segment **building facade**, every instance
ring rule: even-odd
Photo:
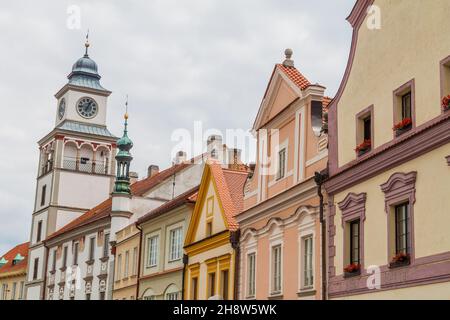
[[[321,299],[321,244],[320,203],[314,178],[315,172],[326,168],[327,158],[327,136],[322,131],[323,111],[330,100],[324,96],[325,88],[317,84],[313,85],[294,67],[291,50],[287,48],[285,61],[275,66],[253,127],[257,135],[257,160],[253,175],[246,183],[244,194],[244,210],[236,217],[241,229],[240,249],[239,292],[240,299]]]
[[[18,245],[0,257],[0,300],[20,300],[24,299],[24,292],[26,277],[29,246],[29,242]]]
[[[69,223],[108,197],[111,192],[114,180],[116,143],[117,138],[109,132],[106,126],[107,100],[111,92],[103,88],[99,82],[100,78],[97,65],[88,55],[89,43],[86,43],[86,51],[84,56],[75,62],[68,77],[69,82],[55,94],[57,100],[55,126],[53,130],[38,142],[40,153],[37,178],[35,202],[30,235],[30,248],[26,287],[26,298],[30,300],[40,299],[44,298],[45,264],[45,258],[48,253],[43,243],[46,237]]]
[[[193,213],[189,225],[184,243],[185,256],[184,277],[184,300],[204,300],[214,298],[229,300],[237,299],[235,281],[238,261],[239,227],[235,219],[236,215],[242,210],[243,200],[242,190],[248,175],[248,171],[237,171],[223,168],[218,162],[211,162],[205,166]]]
[[[183,246],[186,232],[195,203],[195,199],[199,188],[195,187],[189,190],[147,214],[138,220],[138,226],[142,233],[141,244],[142,251],[141,256],[139,283],[139,299],[148,300],[181,300],[183,297],[182,291],[183,287]]]
[[[442,98],[450,93],[450,42],[445,31],[450,27],[448,16],[450,2],[443,0],[425,2],[419,1],[358,0],[348,19],[354,30],[348,65],[338,93],[330,105],[329,118],[329,179],[325,185],[329,200],[329,297],[333,299],[444,299],[450,297],[450,235],[448,231],[450,201],[448,194],[450,179],[450,116],[447,103],[441,104]],[[381,28],[375,28],[377,19],[381,19]]]

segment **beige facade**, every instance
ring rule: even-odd
[[[116,245],[115,250],[116,257],[114,270],[115,270],[113,294],[113,300],[135,300],[137,296],[138,267],[139,255],[140,231],[137,229],[135,224],[132,224],[116,233]]]
[[[450,200],[447,195],[450,188],[450,168],[448,158],[450,154],[450,114],[441,108],[441,97],[450,94],[450,42],[445,31],[450,27],[447,13],[450,8],[450,3],[444,0],[430,1],[410,0],[392,1],[382,0],[368,1],[362,0],[357,2],[349,20],[355,29],[348,67],[337,96],[330,105],[330,180],[325,184],[330,200],[329,233],[330,237],[329,256],[329,298],[350,299],[448,299],[450,284],[450,237],[448,232]],[[363,136],[371,141],[370,147],[362,153],[355,152],[355,147],[362,142]],[[392,129],[397,123],[409,119],[412,124],[400,130]],[[381,28],[373,28],[377,18],[381,18]],[[355,271],[347,268],[352,265],[358,265]],[[369,123],[364,133],[364,120]]]

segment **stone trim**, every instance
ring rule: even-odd
[[[417,172],[412,172],[408,173],[394,173],[388,180],[388,181],[380,186],[385,195],[385,211],[387,215],[388,246],[387,251],[388,255],[388,259],[391,259],[394,251],[392,247],[391,217],[392,211],[392,207],[402,203],[408,201],[408,232],[409,236],[408,241],[410,248],[410,260],[412,264],[414,261],[414,205],[416,201],[415,195],[416,193],[415,184],[417,176]]]
[[[348,249],[345,245],[348,234],[345,227],[346,224],[358,219],[360,220],[360,232],[359,236],[360,240],[359,257],[361,268],[362,270],[364,266],[364,222],[366,218],[365,211],[366,213],[366,200],[367,196],[366,193],[357,194],[353,193],[349,193],[343,201],[338,204],[342,217],[341,222],[341,226],[343,230],[343,256],[345,257]]]
[[[336,269],[334,263],[334,258],[336,254],[336,248],[334,242],[334,238],[336,234],[335,215],[336,217],[336,207],[334,203],[334,196],[330,195],[329,197],[328,210],[328,220],[329,224],[328,231],[328,250],[329,280],[336,275]]]

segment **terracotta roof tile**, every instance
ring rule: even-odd
[[[230,231],[236,231],[239,227],[237,222],[235,216],[241,212],[243,207],[243,193],[244,185],[248,175],[248,172],[242,171],[236,171],[222,168],[220,164],[216,163],[210,163],[209,165],[213,176],[224,212],[228,225]]]
[[[16,246],[5,254],[0,257],[0,259],[4,259],[8,261],[6,264],[0,267],[0,277],[5,274],[13,272],[24,271],[26,270],[28,258],[29,242],[27,242]],[[19,253],[24,259],[20,261],[13,265],[13,260]]]
[[[139,224],[143,223],[160,216],[163,214],[168,212],[176,208],[188,203],[196,203],[193,199],[197,194],[200,186],[196,186],[196,187],[176,197],[172,200],[167,202],[138,219],[137,223]]]
[[[292,81],[302,90],[306,89],[307,87],[311,85],[311,84],[308,79],[307,79],[294,67],[287,67],[281,64],[277,64],[276,67],[285,73],[289,78]]]

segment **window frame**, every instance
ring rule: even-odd
[[[439,101],[441,102],[441,99],[445,96],[450,95],[450,55],[440,61],[440,96]],[[438,104],[442,114],[445,112],[441,107],[441,103]]]
[[[95,252],[96,242],[96,238],[97,237],[93,236],[89,238],[89,261],[93,261],[95,258]]]
[[[37,258],[34,258],[33,263],[33,270],[32,279],[33,281],[38,279],[39,267],[39,257],[35,257]]]
[[[399,253],[410,254],[409,239],[409,216],[408,212],[409,204],[410,203],[406,202],[404,203],[398,204],[394,206],[395,222],[395,254],[401,254]],[[399,221],[400,208],[403,208],[405,211],[403,220]],[[399,226],[402,221],[405,233],[401,234],[400,235]],[[401,240],[404,240],[405,246],[400,249],[401,244],[400,243]]]
[[[301,242],[302,248],[302,257],[303,262],[301,266],[302,274],[303,275],[302,280],[302,289],[309,289],[314,288],[315,281],[314,272],[314,234],[310,234],[303,237]],[[310,246],[307,246],[307,241],[311,242]],[[308,255],[308,247],[312,251]],[[307,282],[311,279],[311,283]],[[312,274],[308,275],[308,273],[309,272]],[[308,267],[308,261],[310,265]]]
[[[44,184],[41,189],[41,201],[40,206],[42,207],[44,206],[46,201],[46,196],[47,186],[48,185]]]
[[[78,265],[79,251],[79,242],[74,242],[73,246],[72,259],[72,264],[73,266],[77,266]]]
[[[349,241],[350,249],[349,247],[350,260],[350,264],[356,264],[360,265],[361,261],[361,246],[360,248],[361,240],[361,220],[359,219],[354,219],[356,220],[349,221],[349,234],[350,238]],[[358,233],[356,236],[358,245],[357,250],[358,254],[358,258],[356,259],[355,260],[354,254],[355,250],[354,243],[353,239],[355,238],[354,231],[353,227],[356,223],[358,227]]]
[[[183,243],[183,226],[181,225],[176,225],[169,228],[168,237],[169,237],[168,246],[168,262],[171,263],[178,261],[182,259]],[[175,232],[178,232],[178,237],[176,238],[178,242],[175,242],[175,238],[172,237],[173,233],[175,236]],[[177,255],[174,255],[174,249],[176,249]]]
[[[158,266],[158,261],[159,243],[159,239],[160,235],[156,233],[155,233],[148,235],[146,243],[147,247],[146,253],[147,255],[146,264],[147,268],[154,268]],[[153,252],[152,250],[153,246],[151,243],[152,239],[155,239],[155,243],[154,248],[155,252],[154,257],[154,262],[153,264],[152,258]]]
[[[365,119],[370,118],[370,133],[371,147],[368,151],[364,153],[364,155],[370,153],[374,150],[375,141],[374,137],[375,133],[374,120],[374,105],[370,105],[358,113],[357,113],[355,118],[356,120],[356,146],[357,146],[364,142],[365,138],[365,134],[364,133],[365,129],[364,124]]]
[[[126,252],[125,250],[124,267],[124,271],[123,278],[128,278],[129,276],[129,265],[130,253],[128,249]]]
[[[279,150],[278,149],[277,158],[277,175],[276,180],[280,180],[286,177],[287,175],[287,148],[288,147],[284,146]],[[283,157],[280,156],[283,155]]]
[[[246,294],[247,298],[255,298],[256,294],[256,263],[257,255],[256,250],[252,250],[252,251],[247,252],[247,257],[246,261],[247,265],[246,268],[247,272],[246,281]],[[250,266],[251,268],[250,259],[252,256],[253,258],[253,271],[251,272]]]
[[[404,119],[402,114],[403,110],[403,97],[409,93],[410,93],[411,97],[410,99],[411,103],[410,111],[411,115],[412,125],[411,129],[416,128],[415,103],[415,79],[413,78],[393,91],[393,126],[394,126]],[[394,139],[397,138],[395,130],[392,130]]]
[[[273,296],[277,295],[281,295],[283,290],[283,279],[282,275],[283,265],[283,248],[282,243],[273,243],[270,248],[271,248],[271,256],[270,289],[270,295]],[[275,260],[275,253],[279,248],[279,252],[276,258],[280,258],[278,264]],[[276,274],[278,269],[279,275]]]
[[[41,242],[42,238],[42,232],[43,220],[39,220],[37,224],[37,230],[36,239],[36,243],[37,243]]]

